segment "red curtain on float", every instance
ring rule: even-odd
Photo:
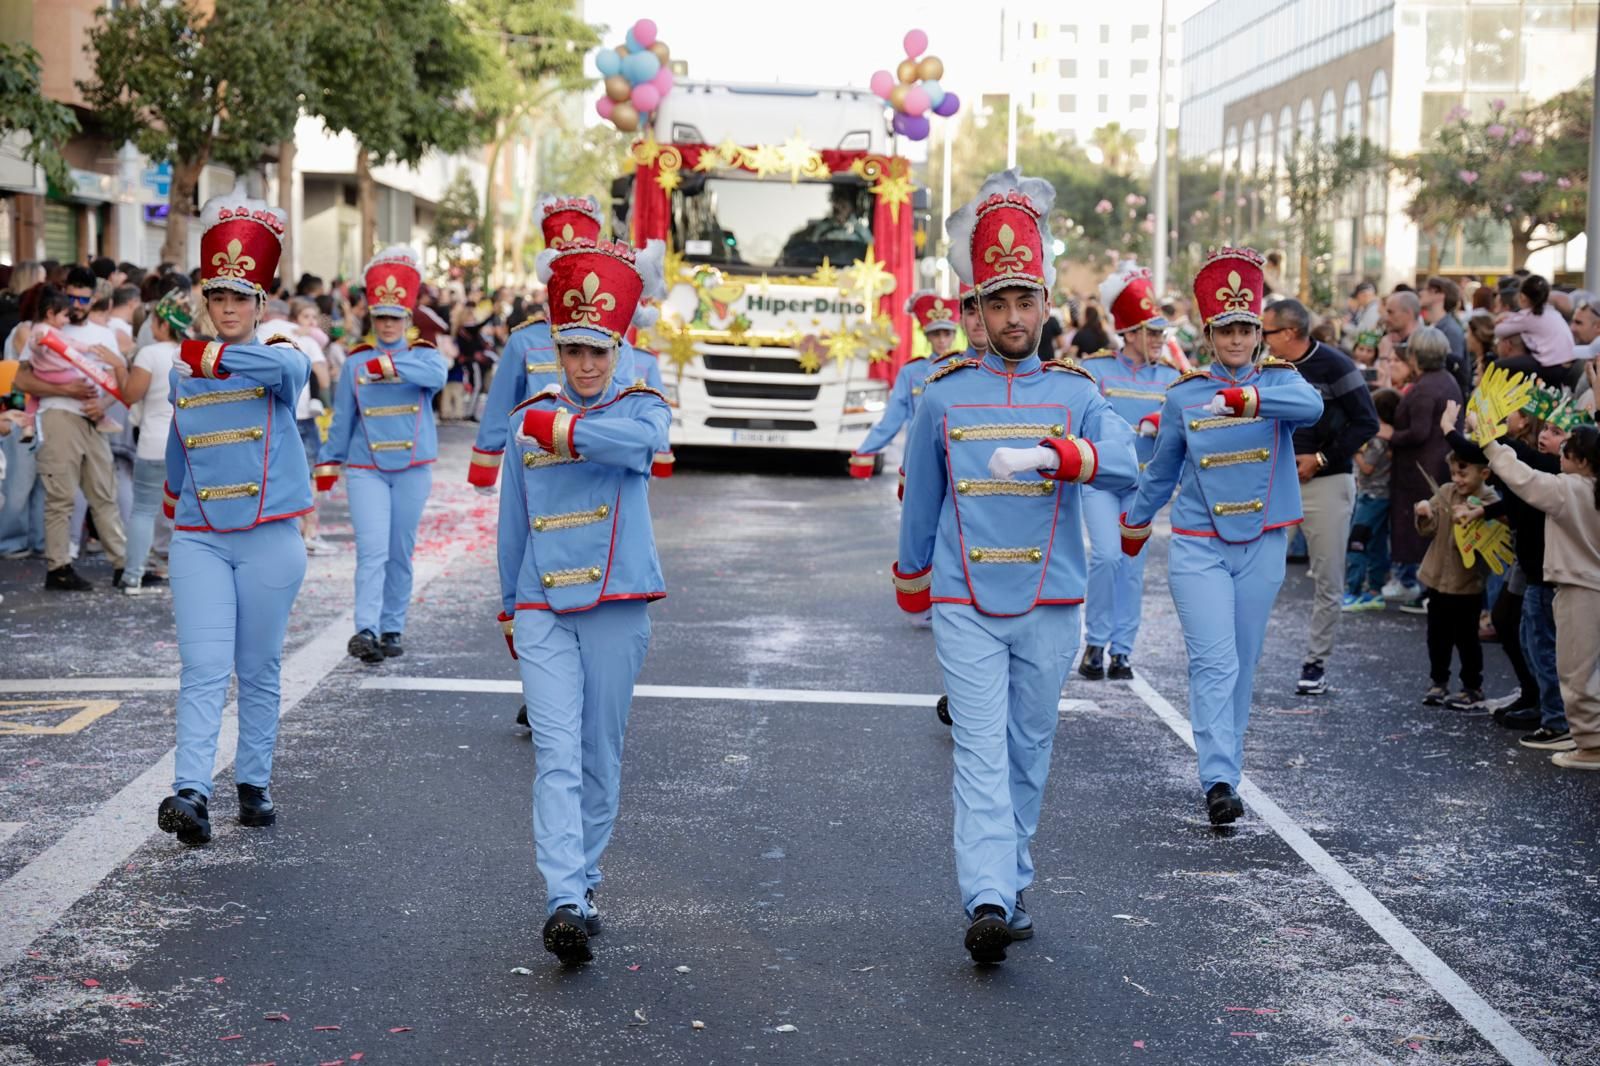
[[[870,366],[869,377],[890,382],[910,355],[913,321],[903,306],[913,287],[915,252],[910,196],[901,202],[875,191],[874,218],[875,254],[895,280],[895,291],[879,297],[878,314],[889,316],[899,341],[889,360]],[[668,240],[670,226],[670,193],[659,184],[662,171],[693,170],[704,153],[720,151],[711,145],[662,145],[642,142],[634,146],[633,155],[636,165],[631,218],[633,244],[642,247],[650,239]],[[885,170],[893,165],[893,159],[859,151],[819,150],[817,156],[830,173],[847,173],[864,160],[877,160]],[[734,163],[742,169],[755,170],[746,157]]]

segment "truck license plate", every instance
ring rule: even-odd
[[[732,430],[732,443],[743,444],[767,444],[780,445],[789,443],[790,438],[788,433],[777,431],[755,430]]]

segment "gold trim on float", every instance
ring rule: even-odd
[[[1201,431],[1256,423],[1264,420],[1259,416],[1217,416],[1205,418],[1191,419],[1189,425],[1190,430]]]
[[[547,452],[524,451],[523,456],[523,464],[526,468],[533,469],[586,461],[581,457],[564,458]]]
[[[1064,433],[1064,426],[1059,424],[1019,424],[993,424],[958,426],[949,430],[949,439],[958,442],[986,441],[1016,439],[1039,439],[1047,437],[1061,437]]]
[[[956,491],[958,495],[969,496],[1050,496],[1056,491],[1056,482],[1049,480],[1042,480],[1038,482],[997,479],[961,479],[956,482]]]
[[[380,441],[369,443],[369,450],[375,452],[409,450],[413,448],[413,441]]]
[[[547,516],[538,516],[532,519],[530,525],[535,532],[555,531],[575,528],[602,521],[610,516],[611,510],[608,505],[602,504],[593,510],[572,512]]]
[[[241,483],[197,489],[196,495],[201,502],[208,502],[216,500],[227,500],[259,496],[261,486],[257,483]]]
[[[967,557],[972,563],[1040,563],[1043,558],[1043,550],[1037,547],[1025,548],[986,548],[976,547],[968,550]]]
[[[543,586],[548,589],[561,588],[590,583],[598,582],[604,574],[600,567],[578,568],[544,573],[541,578]]]
[[[1261,512],[1264,508],[1264,503],[1260,498],[1247,501],[1233,502],[1220,502],[1211,507],[1215,516],[1235,516]]]
[[[182,439],[186,449],[200,449],[222,445],[259,441],[265,436],[263,427],[250,427],[248,428],[223,430],[187,435]]]
[[[1259,448],[1237,451],[1216,453],[1203,456],[1199,459],[1199,464],[1202,469],[1207,469],[1249,463],[1265,462],[1271,456],[1271,449]]]
[[[361,409],[363,417],[374,417],[396,415],[416,414],[420,412],[420,405],[414,404],[400,405],[381,406]]]
[[[267,390],[263,385],[250,388],[210,391],[190,396],[180,397],[177,402],[178,408],[184,410],[220,404],[263,398]]]
[[[1164,392],[1147,392],[1130,389],[1107,387],[1103,393],[1106,397],[1131,398],[1154,400],[1164,402],[1165,398]]]

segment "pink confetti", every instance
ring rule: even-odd
[[[1131,1043],[1133,1047],[1139,1049],[1144,1049],[1146,1045],[1144,1040],[1135,1040]]]
[[[401,1026],[388,1029],[391,1034],[405,1033],[413,1031],[411,1026]]]
[[[632,964],[627,967],[627,969],[632,972],[638,972],[642,967],[638,964]]]
[[[269,1013],[263,1016],[264,1020],[279,1022],[286,1022],[290,1021],[290,1016],[286,1013]]]
[[[97,1061],[96,1066],[112,1066],[111,1059],[109,1058],[104,1058]]]
[[[318,1066],[342,1066],[345,1061],[344,1059],[340,1059],[336,1060],[333,1060],[326,1062],[319,1063]]]
[[[341,1027],[338,1025],[323,1025],[319,1026],[314,1026],[312,1030],[318,1032],[333,1031],[340,1031]]]
[[[82,980],[82,984],[86,987],[91,988],[96,988],[100,986],[100,982],[98,980],[91,978],[87,978]]]
[[[364,1052],[356,1052],[348,1056],[349,1061],[354,1062],[358,1062],[364,1059]]]
[[[1235,1031],[1230,1033],[1229,1035],[1235,1037],[1244,1037],[1255,1038],[1264,1034],[1256,1032]]]
[[[218,976],[212,979],[212,983],[217,984],[221,984],[226,982],[226,977]]]
[[[1391,997],[1386,997],[1386,1002],[1393,1004],[1402,1005],[1404,1004],[1404,1001],[1400,999]]]
[[[48,975],[34,975],[34,980],[45,982],[54,981],[58,979],[58,976]]]
[[[256,1063],[248,1064],[248,1066],[277,1066],[276,1062],[266,1062],[262,1063]]]
[[[140,1038],[122,1038],[118,1042],[125,1045],[142,1045],[146,1042]]]
[[[43,952],[35,950],[31,950],[26,952],[27,957],[38,959],[43,958]]]
[[[224,1042],[228,1042],[243,1039],[243,1034],[232,1034],[228,1035],[225,1035],[219,1038],[219,1041]]]
[[[1410,1049],[1415,1051],[1419,1051],[1422,1049],[1422,1045],[1417,1042],[1408,1042],[1406,1046]]]
[[[133,1001],[124,1001],[121,1005],[127,1009],[148,1009],[149,1005],[143,1002]]]

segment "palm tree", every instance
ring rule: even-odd
[[[1137,143],[1131,132],[1124,130],[1119,122],[1112,122],[1095,130],[1089,141],[1102,154],[1102,165],[1111,172],[1122,175],[1130,174],[1137,159]]]

